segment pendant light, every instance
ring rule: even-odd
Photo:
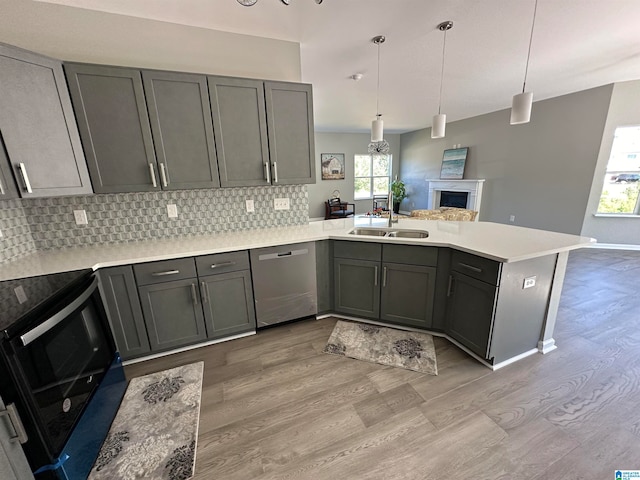
[[[538,2],[539,1],[535,0],[534,12],[530,36],[529,46],[526,64],[522,93],[514,95],[512,101],[512,105],[510,123],[512,125],[522,124],[530,122],[531,112],[532,108],[533,94],[532,92],[525,92],[532,42]]]
[[[441,75],[439,98],[438,114],[433,116],[431,138],[436,139],[445,137],[446,121],[446,114],[441,114],[441,108],[443,84],[446,42],[446,34],[453,26],[453,21],[445,21],[438,25],[438,29],[444,33]]]
[[[386,41],[385,36],[380,35],[373,38],[371,42],[378,46],[377,61],[377,80],[376,103],[376,119],[372,120],[371,135],[371,142],[368,147],[368,152],[371,154],[387,154],[390,148],[388,142],[384,140],[383,121],[379,112],[379,98],[380,76],[380,45]]]

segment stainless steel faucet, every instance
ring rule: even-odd
[[[393,193],[390,184],[389,188],[389,192],[387,201],[388,213],[389,211],[388,226],[389,228],[392,227],[393,219],[392,221],[393,211]]]

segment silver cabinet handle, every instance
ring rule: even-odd
[[[191,285],[191,289],[193,304],[196,305],[198,304],[197,296],[196,285],[197,284],[193,283]]]
[[[152,184],[154,188],[157,188],[156,176],[155,175],[154,167],[152,163],[149,163],[149,167],[151,179]]]
[[[277,162],[273,162],[274,174],[274,183],[278,183],[278,177]]]
[[[224,262],[220,263],[212,264],[210,268],[212,269],[224,267],[231,266],[235,265],[237,263],[234,261],[227,261],[229,262]]]
[[[383,267],[383,287],[386,287],[387,279],[387,266]]]
[[[21,174],[25,188],[28,193],[33,193],[26,169],[26,167],[24,163],[18,163],[18,168]]]
[[[447,291],[447,297],[450,297],[452,293],[453,277],[454,276],[450,275],[449,276]]]
[[[160,163],[160,174],[163,188],[168,186],[167,175],[164,163]]]
[[[0,181],[0,195],[5,195],[5,191],[2,184],[1,179]]]
[[[478,273],[482,273],[482,269],[465,263],[459,262],[458,264],[462,267]]]
[[[151,276],[157,277],[160,276],[164,276],[178,274],[181,272],[178,270],[167,270],[169,271],[155,272],[151,273]]]
[[[209,303],[208,302],[208,297],[207,292],[206,283],[207,282],[203,281],[201,283],[201,295],[203,304]]]
[[[375,266],[374,269],[374,286],[377,286],[378,284],[378,266]]]
[[[266,162],[264,163],[265,171],[265,176],[266,182],[270,184],[271,183],[270,172],[270,167],[268,162]]]
[[[7,416],[13,427],[16,433],[15,436],[10,437],[10,440],[17,440],[20,444],[24,444],[28,441],[28,437],[19,415],[15,406],[16,405],[12,403],[6,406],[6,410],[0,412],[0,417]]]

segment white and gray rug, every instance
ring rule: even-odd
[[[408,331],[362,323],[338,320],[323,352],[390,366],[398,367],[433,375],[437,375],[437,365],[434,345],[432,336],[426,333]]]
[[[93,480],[155,479],[184,480],[192,477],[194,472],[204,363],[199,362],[132,379],[88,479]]]

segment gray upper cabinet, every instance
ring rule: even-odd
[[[257,80],[209,76],[208,80],[215,137],[221,186],[226,187],[270,185],[272,180],[269,157],[264,88],[263,81]]]
[[[151,129],[148,117],[141,74],[138,69],[83,64],[65,63],[65,70],[92,181],[96,193],[133,192],[158,190],[161,188],[154,151]]]
[[[219,187],[218,167],[215,148],[209,96],[206,76],[174,72],[150,71],[142,71],[146,99],[153,135],[156,155],[162,188],[166,190]]]
[[[315,155],[312,86],[308,84],[300,84],[281,82],[265,82],[265,94],[269,141],[269,152],[273,179],[272,184],[302,184],[315,183],[315,166],[314,159]]]
[[[0,136],[0,200],[7,200],[17,198],[19,198],[19,193],[12,174],[8,157],[4,143]]]
[[[0,43],[0,133],[10,165],[22,197],[36,197],[84,194],[92,193],[91,184],[62,68],[60,61]],[[5,182],[11,183],[4,177],[3,188]]]

